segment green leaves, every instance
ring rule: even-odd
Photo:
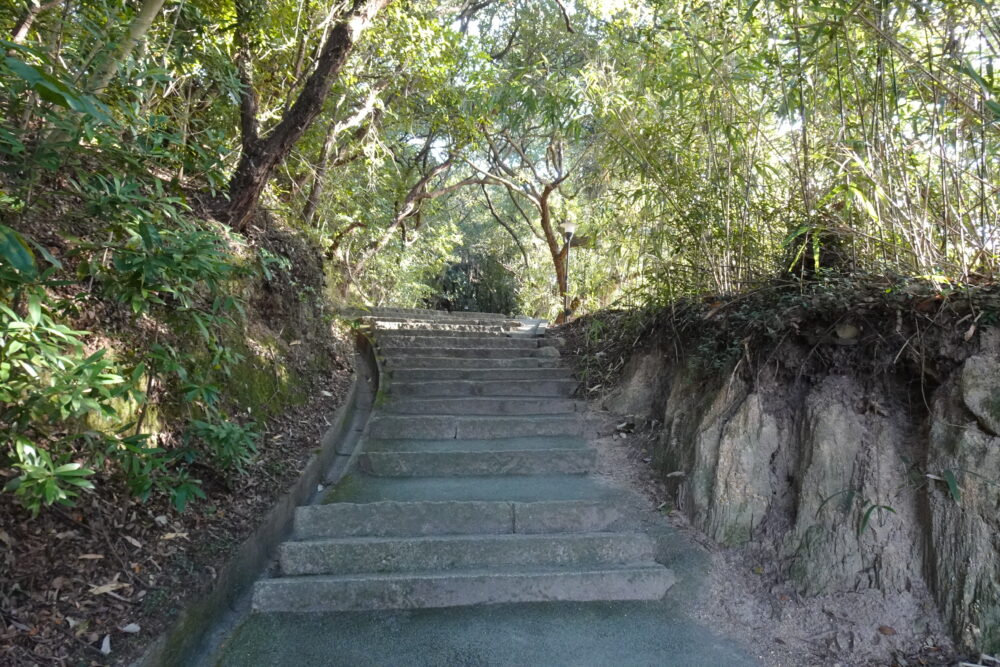
[[[6,225],[0,224],[0,263],[0,279],[14,280],[15,276],[3,274],[2,270],[8,267],[14,270],[19,276],[29,280],[35,278],[38,274],[37,266],[35,262],[34,254],[23,236]]]
[[[12,73],[24,81],[30,89],[37,93],[41,99],[49,103],[84,114],[103,122],[112,122],[110,118],[101,104],[91,96],[35,66],[29,64],[14,56],[8,56],[3,59],[4,66]]]

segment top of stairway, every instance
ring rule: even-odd
[[[471,332],[480,331],[491,331],[496,326],[508,331],[532,335],[542,335],[548,322],[540,319],[496,313],[490,313],[471,311],[449,311],[410,308],[380,307],[377,308],[352,308],[343,310],[342,314],[348,317],[372,320],[382,323],[393,323],[399,329],[420,328],[437,325],[444,326],[459,326]]]

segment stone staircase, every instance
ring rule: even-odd
[[[595,453],[586,442],[585,404],[573,398],[577,383],[560,363],[558,350],[519,321],[493,314],[384,309],[369,316],[382,369],[382,387],[353,468],[320,503],[297,509],[292,539],[280,546],[277,575],[257,582],[252,601],[256,611],[326,611],[423,608],[517,602],[661,599],[674,581],[672,572],[653,560],[654,543],[630,521],[626,494],[588,474],[595,464]]]

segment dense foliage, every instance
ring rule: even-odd
[[[580,312],[616,304],[664,303],[686,295],[734,293],[783,273],[803,281],[832,270],[934,277],[936,282],[964,283],[994,276],[998,262],[1000,119],[1000,25],[993,3],[982,0],[726,0],[705,3],[659,0],[318,1],[65,0],[0,7],[5,55],[0,64],[0,469],[12,470],[7,488],[32,508],[73,499],[98,470],[122,479],[141,497],[162,490],[181,508],[201,491],[191,471],[203,465],[234,475],[254,454],[254,425],[220,402],[220,386],[245,354],[238,345],[244,284],[290,268],[289,262],[251,243],[268,215],[294,227],[324,254],[333,299],[376,303],[457,305],[555,316],[567,294]],[[175,401],[166,411],[185,425],[168,448],[152,442],[151,393]],[[267,209],[265,218],[247,218],[232,211],[237,201]],[[580,226],[570,244],[559,229],[567,221]]]

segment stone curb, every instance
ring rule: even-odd
[[[211,590],[186,604],[170,627],[150,644],[142,655],[132,663],[132,667],[163,667],[196,663],[213,649],[212,637],[220,619],[237,606],[237,601],[245,595],[276,555],[278,546],[290,535],[295,510],[315,496],[320,482],[329,484],[339,480],[355,456],[358,442],[372,411],[379,381],[378,368],[370,341],[361,334],[355,340],[355,376],[344,404],[337,410],[333,424],[324,435],[317,451],[310,459],[300,477],[264,516],[258,527],[240,546],[221,570]]]

